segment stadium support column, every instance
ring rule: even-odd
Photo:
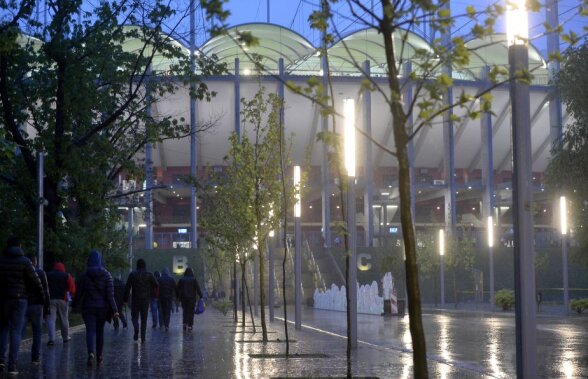
[[[331,231],[330,226],[331,222],[330,205],[330,171],[328,163],[328,157],[329,149],[327,144],[323,140],[322,144],[321,165],[322,212],[322,224],[324,244],[326,248],[331,248]],[[328,96],[328,68],[325,45],[323,45],[321,65],[322,69],[323,96]],[[328,132],[328,115],[323,115],[322,118],[321,132],[324,133]]]
[[[193,178],[197,178],[197,152],[196,129],[196,100],[194,96],[196,89],[195,82],[191,78],[190,85],[190,174]],[[191,189],[190,221],[191,229],[190,236],[191,248],[198,248],[197,215],[197,198],[196,187],[192,184]],[[190,64],[191,74],[195,75],[195,6],[194,4],[195,0],[190,0]]]
[[[240,125],[240,81],[239,62],[240,64],[239,58],[235,58],[234,73],[234,130],[238,137],[239,142],[241,140]]]
[[[451,108],[443,114],[444,165],[445,181],[446,190],[445,191],[445,228],[449,237],[454,236],[456,221],[456,197],[455,174],[455,157],[454,134],[453,121],[451,120],[452,112]],[[449,87],[444,95],[444,106],[450,107],[453,103],[453,88]],[[451,29],[442,35],[442,45],[449,47],[451,44]],[[443,66],[443,73],[452,78],[452,70],[451,66]],[[447,2],[442,8],[449,10],[451,8]]]
[[[552,144],[560,141],[563,133],[563,125],[562,104],[560,94],[554,86],[551,86],[552,95],[549,102],[549,111],[550,135]],[[549,26],[552,30],[556,30],[559,24],[558,9],[558,0],[552,0],[547,2],[546,7],[546,19]],[[560,40],[558,31],[547,34],[547,50],[548,56],[557,55],[560,51]],[[560,70],[560,62],[556,59],[550,59],[548,66],[548,73],[550,82]]]
[[[145,231],[145,250],[153,250],[153,212],[152,189],[153,185],[152,160],[152,144],[148,141],[145,148],[145,174],[146,178],[145,193],[145,222],[146,226]],[[152,116],[152,104],[151,106],[152,97],[150,93],[150,89],[147,88],[147,102],[146,115],[149,120]],[[151,67],[149,66],[147,70],[147,79],[146,83],[147,87],[150,85]]]
[[[372,141],[363,137],[365,147],[364,152],[364,160],[363,164],[364,174],[364,221],[365,247],[373,247],[374,233],[373,188],[373,172],[374,170],[372,160]],[[363,93],[363,129],[367,136],[372,136],[371,123],[371,92],[367,88]],[[367,59],[363,64],[363,69],[365,77],[369,80],[370,74],[370,63]]]
[[[493,235],[494,223],[494,176],[493,153],[493,137],[492,114],[489,112],[483,112],[481,115],[481,146],[482,152],[481,156],[482,162],[481,168],[482,176],[482,182],[484,186],[482,214],[483,218],[487,222],[488,236]],[[494,303],[494,275],[493,248],[493,241],[488,240],[489,268],[489,299],[490,307],[492,310]],[[489,76],[490,67],[486,67],[484,73],[484,86],[490,87]]]
[[[404,110],[407,114],[410,110],[410,107],[413,101],[413,88],[409,78],[412,71],[412,63],[406,60],[403,64],[402,74],[404,81],[402,93],[403,101],[405,105]],[[416,207],[415,203],[416,195],[414,188],[414,137],[409,142],[408,148],[411,188],[413,188],[411,199],[411,211],[416,223]],[[409,131],[409,135],[413,133],[413,117],[411,111],[406,122],[406,127]]]

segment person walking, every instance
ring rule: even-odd
[[[114,293],[115,300],[117,307],[119,311],[119,317],[113,320],[113,325],[116,331],[119,329],[119,320],[122,324],[124,330],[128,327],[128,323],[125,314],[123,310],[124,304],[124,300],[125,286],[124,282],[120,279],[120,274],[117,274],[113,281]]]
[[[86,329],[86,342],[88,354],[87,366],[92,367],[95,358],[99,366],[103,361],[104,327],[106,322],[109,317],[117,318],[119,314],[114,297],[114,293],[113,280],[111,275],[102,265],[102,261],[100,253],[96,250],[92,250],[87,261],[87,268],[80,278],[73,304],[82,310],[82,316]]]
[[[22,335],[24,338],[27,322],[31,322],[32,335],[31,358],[31,362],[35,365],[40,364],[41,343],[43,330],[43,319],[49,315],[50,311],[49,300],[50,298],[46,274],[41,268],[37,267],[37,257],[33,254],[28,254],[27,257],[35,268],[35,270],[42,284],[44,297],[40,297],[34,292],[29,293],[27,309],[25,319],[22,330]]]
[[[56,332],[56,321],[59,317],[61,336],[64,343],[70,342],[71,338],[69,335],[68,294],[71,299],[75,298],[76,290],[75,283],[73,277],[65,271],[65,265],[60,262],[56,262],[52,270],[47,273],[47,279],[49,288],[50,300],[50,313],[47,318],[48,346],[53,346],[55,342]]]
[[[160,319],[159,315],[160,313],[158,301],[159,295],[159,288],[156,288],[151,295],[150,306],[150,310],[152,318],[152,328],[157,328],[158,324],[162,325],[163,324]],[[161,275],[157,270],[153,274],[158,283]]]
[[[146,262],[142,259],[138,259],[136,265],[137,269],[129,274],[125,288],[124,302],[127,303],[131,298],[131,315],[134,331],[134,340],[137,341],[139,337],[139,326],[141,335],[141,343],[145,342],[147,322],[148,312],[151,297],[153,292],[157,290],[158,286],[157,281],[152,273],[146,270]],[[140,317],[140,325],[139,322],[139,315]]]
[[[161,318],[166,332],[169,330],[170,318],[173,304],[174,295],[176,284],[174,279],[170,276],[167,267],[162,270],[160,281],[159,279],[159,303],[161,311]]]
[[[188,267],[186,269],[183,277],[179,279],[176,288],[176,295],[182,304],[183,314],[183,330],[191,331],[193,326],[194,314],[197,296],[202,298],[202,293],[199,285],[194,275],[192,268]]]
[[[8,376],[18,376],[17,361],[28,302],[29,295],[33,294],[46,303],[45,295],[41,281],[31,261],[25,257],[21,246],[20,239],[13,237],[8,240],[7,246],[0,258],[0,370],[5,370],[5,359],[8,341],[10,336],[10,344],[8,356]]]

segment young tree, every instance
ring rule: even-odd
[[[161,0],[112,2],[103,0],[89,10],[78,0],[48,1],[47,24],[42,24],[34,16],[32,1],[6,2],[0,28],[0,118],[2,146],[18,147],[18,154],[10,160],[2,153],[3,174],[0,179],[3,190],[8,190],[14,195],[15,203],[2,203],[4,212],[10,213],[13,206],[22,210],[15,217],[27,226],[18,232],[26,236],[34,236],[34,217],[37,204],[36,185],[36,152],[45,152],[45,227],[47,242],[46,260],[50,262],[56,254],[65,255],[92,247],[107,249],[117,218],[108,208],[116,209],[110,195],[115,188],[114,182],[120,174],[142,179],[136,156],[146,144],[186,135],[191,132],[184,120],[173,115],[150,115],[147,111],[160,97],[178,90],[184,81],[196,82],[196,90],[190,95],[206,100],[214,95],[191,70],[188,54],[172,38],[183,15]],[[200,72],[205,75],[219,70],[214,61],[199,59]]]

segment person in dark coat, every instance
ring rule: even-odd
[[[22,331],[22,335],[25,335],[27,321],[31,323],[32,333],[31,360],[34,365],[40,364],[41,343],[43,331],[43,319],[49,315],[50,309],[49,298],[50,300],[49,290],[46,275],[42,269],[37,267],[37,257],[33,254],[28,254],[27,256],[35,268],[43,286],[44,298],[38,296],[35,292],[29,293],[27,309]]]
[[[103,360],[104,328],[106,322],[109,317],[118,318],[118,309],[114,297],[113,279],[111,275],[102,265],[102,260],[99,252],[93,249],[88,257],[87,266],[87,270],[83,273],[78,282],[76,295],[74,299],[73,305],[81,307],[83,320],[86,327],[86,341],[88,353],[87,365],[92,366],[95,357],[97,364],[101,364]]]
[[[125,330],[128,326],[128,323],[125,314],[123,310],[124,304],[124,298],[125,286],[124,282],[120,278],[120,274],[117,274],[113,281],[115,302],[119,311],[119,317],[113,320],[113,325],[116,331],[119,329],[119,320]]]
[[[10,376],[18,374],[17,361],[28,302],[29,295],[33,294],[46,301],[41,281],[30,260],[25,257],[18,238],[13,237],[9,239],[7,247],[0,258],[0,370],[4,370],[7,344],[10,336],[10,347],[8,357],[8,372]]]
[[[202,293],[193,272],[192,268],[188,267],[185,271],[184,276],[178,280],[176,288],[176,296],[181,302],[183,310],[183,326],[184,330],[191,331],[193,326],[194,313],[197,300],[197,296],[202,298]]]
[[[151,297],[153,293],[158,287],[157,281],[151,272],[146,271],[146,262],[142,259],[138,259],[137,264],[137,269],[130,274],[126,283],[124,300],[126,304],[131,298],[131,316],[134,329],[134,340],[137,341],[139,336],[139,315],[141,319],[140,323],[141,339],[141,343],[145,342],[147,322],[148,312]]]
[[[174,279],[170,276],[167,268],[164,268],[162,271],[161,277],[159,281],[159,303],[161,311],[161,317],[163,320],[163,324],[165,328],[165,332],[169,330],[170,319],[174,295],[176,284]]]

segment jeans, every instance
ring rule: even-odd
[[[10,345],[8,359],[8,365],[16,364],[21,340],[22,338],[22,329],[24,324],[28,302],[26,299],[12,299],[0,301],[0,312],[2,312],[2,317],[0,317],[0,361],[4,362],[5,358],[8,339],[10,336]]]
[[[82,315],[86,328],[86,341],[88,354],[95,353],[98,358],[102,356],[104,341],[104,327],[106,322],[107,310],[103,308],[87,308],[82,310]]]
[[[56,327],[56,320],[58,316],[60,321],[61,335],[64,341],[69,339],[69,334],[68,307],[68,303],[64,300],[58,299],[50,299],[50,314],[47,318],[47,329],[48,333],[49,341],[55,341]]]
[[[160,307],[161,312],[160,314],[162,322],[163,320],[163,325],[168,328],[169,328],[171,312],[172,308],[172,299],[170,298],[162,298],[158,301],[160,302]]]
[[[138,333],[139,329],[139,315],[141,320],[140,327],[141,335],[141,339],[145,341],[148,312],[150,299],[137,299],[133,300],[131,308],[131,316],[134,329],[135,333]]]
[[[183,324],[188,326],[191,327],[193,326],[194,316],[195,307],[196,301],[192,299],[188,300],[182,300],[183,316]]]
[[[156,299],[151,299],[150,302],[150,308],[152,320],[152,325],[153,327],[157,327],[158,323],[158,300]]]
[[[43,305],[39,304],[29,304],[27,308],[25,319],[22,329],[22,336],[26,335],[25,334],[27,322],[31,322],[32,334],[32,339],[33,339],[31,351],[31,356],[32,360],[38,360],[40,356],[41,343],[43,331]]]

